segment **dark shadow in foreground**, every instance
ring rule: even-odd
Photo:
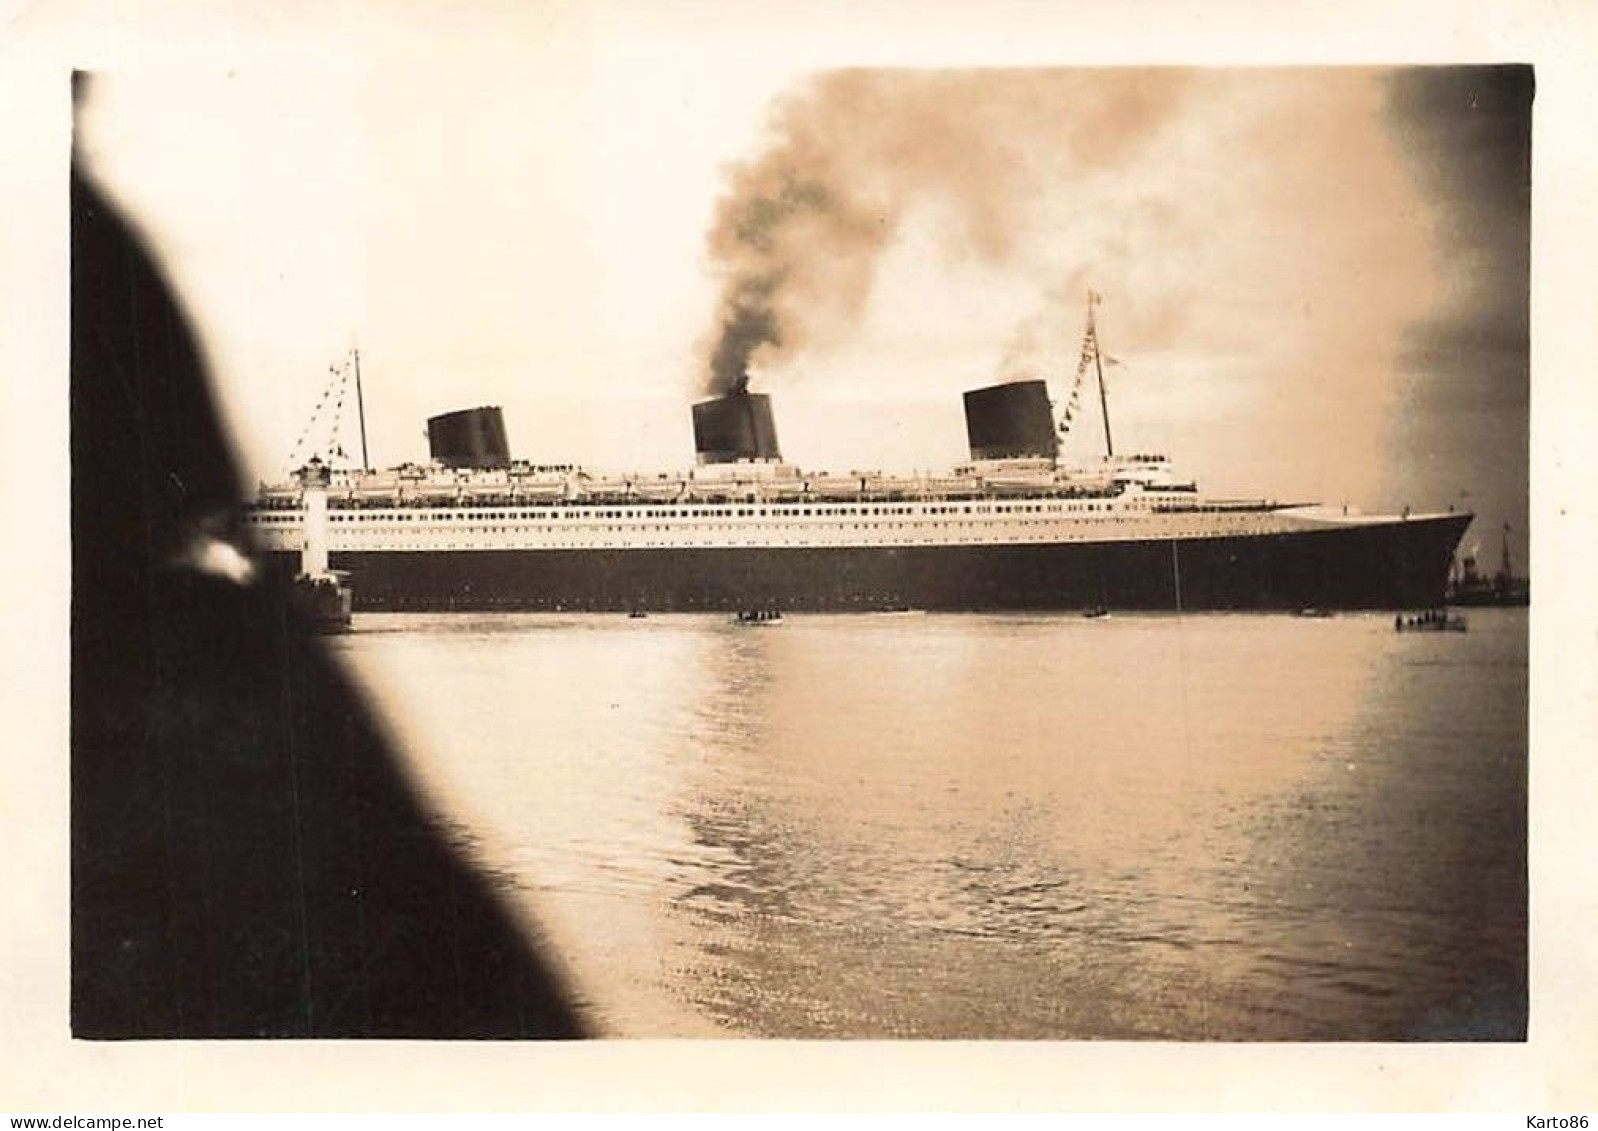
[[[72,460],[72,1030],[80,1038],[290,1037],[565,1038],[583,1035],[564,994],[510,913],[446,843],[411,791],[371,712],[314,635],[291,617],[283,589],[268,580],[242,584],[225,576],[236,563],[238,482],[191,333],[159,273],[74,163],[72,182],[71,456]]]

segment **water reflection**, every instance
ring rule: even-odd
[[[631,1035],[1165,1037],[1269,1038],[1434,1035],[1472,1014],[1459,986],[1477,973],[1513,1000],[1518,941],[1514,880],[1524,856],[1524,621],[1446,641],[1394,636],[1385,618],[1152,617],[1099,621],[1046,617],[791,617],[779,628],[740,628],[713,616],[600,617],[380,618],[345,644],[350,660],[395,703],[420,776],[445,810],[477,832],[483,857],[519,877],[609,1031]]]

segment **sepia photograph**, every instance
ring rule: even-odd
[[[1421,68],[840,70],[798,75],[774,89],[687,77],[656,107],[594,99],[610,147],[564,149],[505,72],[395,85],[334,75],[78,76],[73,181],[74,1031],[83,1036],[520,1036],[1518,1041],[1526,1032],[1526,695],[1529,166],[1534,73],[1525,65]]]
[[[987,1050],[1345,1049],[1362,1056],[1525,1054],[1542,1023],[1539,968],[1537,768],[1556,718],[1535,706],[1534,615],[1558,606],[1537,480],[1533,201],[1551,71],[1523,50],[1349,59],[1027,51],[858,50],[863,26],[823,17],[694,19],[686,5],[428,5],[249,23],[249,51],[77,54],[52,77],[61,132],[43,199],[63,220],[63,676],[62,1038],[115,1059],[165,1049],[472,1050],[494,1058],[643,1044],[665,1058],[775,1050]]]

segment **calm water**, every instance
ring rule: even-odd
[[[622,1036],[1372,1039],[1518,1036],[1525,984],[1526,620],[1524,610],[1474,610],[1468,634],[1394,634],[1390,616],[1159,616],[793,615],[779,627],[737,627],[719,616],[365,615],[335,646],[385,705],[422,785],[474,854],[543,929],[601,1032]]]

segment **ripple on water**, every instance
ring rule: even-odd
[[[1049,616],[793,617],[780,633],[728,632],[720,617],[368,617],[335,647],[383,699],[434,807],[449,815],[457,845],[543,924],[601,1026],[623,1036],[1371,1039],[1513,1038],[1525,1024],[1525,611],[1481,610],[1468,634],[1394,636],[1388,617],[1134,617],[1091,623]]]

